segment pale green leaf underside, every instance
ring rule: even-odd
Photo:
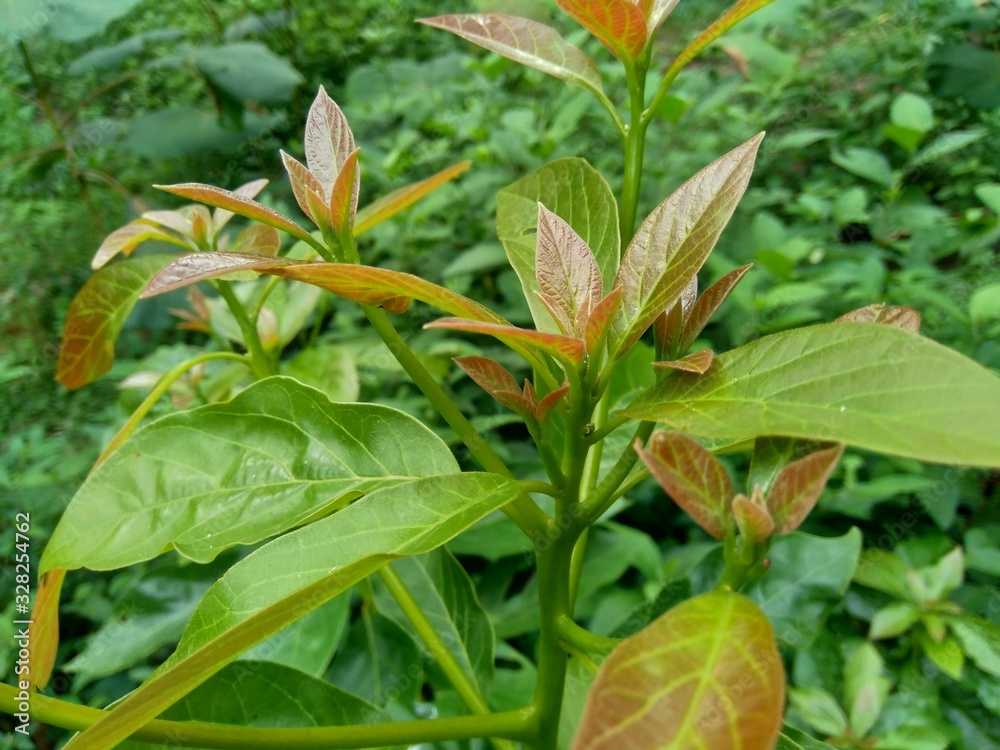
[[[631,417],[657,421],[689,434],[716,439],[742,440],[767,435],[809,438],[849,443],[867,449],[931,462],[1000,467],[1000,378],[973,361],[933,341],[895,327],[857,323],[840,323],[813,326],[768,336],[718,357],[706,376],[675,373],[639,397],[625,412]]]
[[[210,405],[165,417],[137,432],[87,479],[67,508],[43,556],[42,569],[86,567],[99,570],[119,568],[157,556],[172,547],[191,559],[205,563],[231,545],[255,543],[299,524],[320,510],[328,511],[363,493],[418,477],[455,472],[459,469],[445,443],[417,420],[393,408],[370,404],[334,404],[326,395],[291,378],[277,377],[257,382],[227,403]]]
[[[539,289],[535,273],[536,233],[539,202],[566,221],[590,247],[600,268],[604,294],[611,291],[619,261],[620,243],[617,203],[608,184],[602,176],[582,158],[564,158],[552,162],[499,191],[497,198],[497,233],[503,243],[510,261],[520,280],[537,326],[540,330],[558,332],[558,328],[536,293]]]
[[[337,595],[395,558],[426,553],[442,545],[486,515],[513,500],[520,492],[519,486],[496,474],[464,473],[431,477],[377,490],[339,512],[276,539],[238,563],[210,589],[196,609],[174,655],[150,679],[67,746],[67,750],[106,750],[186,695],[249,648]]]

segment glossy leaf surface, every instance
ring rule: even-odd
[[[668,611],[644,630],[621,643],[606,660],[592,686],[572,750],[620,750],[625,747],[646,750],[687,750],[692,747],[716,750],[740,750],[773,747],[779,733],[784,705],[785,681],[781,658],[768,620],[752,602],[732,592],[715,592],[695,597]]]
[[[283,231],[301,240],[308,242],[313,240],[304,229],[290,219],[256,201],[242,196],[237,193],[213,186],[199,183],[183,183],[174,185],[153,185],[158,189],[251,219]]]
[[[375,226],[409,207],[447,182],[455,178],[467,170],[472,162],[464,161],[445,169],[426,179],[400,188],[372,202],[357,212],[353,235],[358,236]]]
[[[497,198],[497,233],[504,246],[511,264],[520,279],[537,328],[546,331],[558,331],[540,298],[535,265],[536,253],[536,234],[539,203],[566,221],[591,249],[601,272],[603,288],[611,289],[618,265],[620,245],[617,202],[608,184],[600,174],[584,160],[577,158],[566,158],[551,162],[499,191]]]
[[[329,202],[336,181],[348,157],[356,148],[353,134],[341,109],[328,95],[324,87],[320,86],[318,93],[311,106],[307,116],[304,137],[304,145],[307,167],[321,185],[325,201]]]
[[[661,313],[669,308],[680,298],[708,257],[748,185],[758,148],[763,138],[762,133],[710,164],[681,186],[645,219],[626,250],[615,283],[623,289],[623,303],[610,340],[622,356]]]
[[[678,432],[657,431],[652,435],[646,450],[637,443],[635,449],[654,477],[672,499],[692,517],[707,533],[718,539],[724,538],[729,527],[728,511],[733,495],[732,483],[723,465],[710,453],[694,440]]]
[[[492,336],[509,345],[526,347],[545,352],[571,365],[579,364],[582,360],[585,352],[585,345],[582,339],[556,334],[517,328],[508,324],[501,324],[456,318],[445,318],[428,323],[424,328],[444,328]]]
[[[565,220],[550,211],[539,202],[536,257],[536,276],[542,300],[564,332],[577,337],[582,336],[592,312],[603,298],[601,274],[590,248]]]
[[[615,56],[624,61],[634,60],[642,51],[646,43],[647,37],[646,19],[640,7],[629,0],[557,0],[557,4],[606,46]]]
[[[420,23],[448,31],[488,50],[566,81],[580,85],[598,93],[603,91],[600,75],[594,62],[586,53],[569,43],[550,27],[529,19],[503,14],[459,14],[420,19]]]
[[[674,374],[642,395],[625,410],[630,417],[660,421],[677,430],[703,437],[742,440],[762,435],[781,435],[848,443],[873,450],[927,461],[993,467],[1000,466],[1000,378],[976,363],[928,339],[891,326],[859,324],[823,324],[768,336],[717,357],[710,371],[701,376]]]
[[[114,345],[125,321],[149,280],[173,258],[168,255],[154,255],[129,259],[98,270],[77,293],[71,304],[63,332],[56,374],[57,380],[69,389],[76,389],[88,384],[110,370],[114,356]]]
[[[290,378],[276,377],[257,382],[226,403],[209,405],[167,416],[138,431],[91,474],[68,506],[43,555],[42,567],[114,569],[155,557],[171,547],[197,562],[207,562],[231,545],[254,543],[299,524],[317,512],[328,511],[374,489],[420,477],[457,471],[457,465],[445,444],[417,420],[393,408],[371,404],[334,404],[323,394]]]
[[[329,600],[395,558],[426,553],[442,545],[481,518],[509,502],[521,492],[518,486],[497,475],[465,472],[422,479],[373,492],[343,510],[272,541],[234,566],[209,590],[195,611],[176,652],[156,674],[67,746],[67,750],[107,750],[200,685],[250,647]]]

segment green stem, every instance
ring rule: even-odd
[[[535,444],[544,468],[550,480],[557,485],[562,485],[565,481],[565,477],[562,471],[559,460],[552,446],[551,442],[544,439],[541,425],[532,416],[525,420],[526,427]]]
[[[619,639],[612,638],[598,635],[587,630],[579,625],[570,617],[561,617],[558,622],[559,635],[561,639],[574,648],[589,654],[598,654],[605,657],[620,643]]]
[[[390,565],[380,568],[379,574],[383,582],[402,610],[470,712],[476,715],[488,715],[492,712],[478,687],[461,666],[407,587],[405,583]],[[492,743],[497,750],[513,750],[513,746],[505,741],[499,740]]]
[[[617,496],[617,492],[628,476],[638,459],[638,455],[633,448],[636,438],[645,443],[655,428],[655,422],[641,421],[637,427],[632,439],[627,446],[612,469],[591,495],[585,499],[582,510],[584,518],[591,522],[596,521],[607,509]]]
[[[156,403],[175,381],[186,372],[197,365],[210,360],[227,359],[250,365],[248,357],[230,352],[209,352],[197,356],[178,364],[162,375],[148,395],[110,442],[98,458],[91,471],[99,465],[121,445],[131,434]]]
[[[361,305],[362,310],[376,332],[396,359],[432,405],[467,447],[479,463],[488,471],[514,480],[514,475],[473,426],[415,355],[395,329],[385,313],[379,308]],[[545,529],[549,519],[527,494],[522,494],[502,510],[533,540]]]
[[[293,750],[310,748],[332,750],[426,743],[492,736],[518,740],[530,738],[536,724],[534,709],[530,706],[523,709],[489,715],[350,726],[295,728],[253,728],[196,721],[180,721],[152,720],[132,735],[132,739],[186,747],[230,749],[235,750]],[[107,712],[32,693],[30,697],[31,720],[75,731],[82,731],[97,723]],[[0,684],[0,711],[13,715],[19,712],[16,687]]]
[[[250,319],[243,305],[233,291],[229,282],[219,279],[216,283],[219,292],[227,304],[242,332],[255,376],[260,379],[276,374],[277,370],[274,363],[262,346],[255,323]]]
[[[632,238],[635,230],[639,193],[641,185],[646,132],[648,123],[643,117],[645,90],[645,69],[638,66],[627,66],[627,77],[630,99],[631,120],[625,136],[625,168],[620,210],[621,247],[623,252]]]

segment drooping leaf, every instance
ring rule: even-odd
[[[230,252],[243,254],[276,257],[281,248],[281,237],[279,232],[273,227],[258,224],[254,224],[249,226],[238,235],[229,249]]]
[[[495,474],[461,473],[420,479],[375,491],[341,511],[274,540],[236,564],[207,593],[195,611],[175,654],[144,684],[66,746],[68,750],[107,750],[196,688],[253,645],[327,601],[397,557],[423,554],[439,547],[483,517],[513,500],[520,492],[519,486]]]
[[[623,61],[632,61],[642,52],[647,40],[647,23],[642,10],[630,0],[556,0],[559,7],[570,15],[589,31],[617,57]]]
[[[148,220],[141,219],[132,222],[116,230],[106,237],[97,251],[91,263],[93,269],[99,269],[105,265],[118,254],[130,255],[137,246],[147,241],[161,241],[177,245],[187,250],[192,250],[190,246],[181,239],[171,233],[159,229]]]
[[[760,134],[709,165],[681,186],[645,219],[626,250],[615,283],[623,289],[623,303],[613,328],[611,340],[619,357],[625,353],[661,313],[671,307],[681,296],[709,255],[748,185],[757,151],[763,138]]]
[[[674,429],[702,437],[742,440],[762,435],[782,435],[853,444],[868,449],[931,462],[1000,467],[1000,378],[976,363],[928,339],[891,326],[846,323],[813,326],[768,336],[719,356],[711,370],[703,376],[675,373],[642,395],[625,410],[626,416],[662,422]]]
[[[581,338],[589,318],[603,297],[601,274],[592,252],[585,242],[565,220],[548,210],[543,204],[539,203],[536,257],[535,263],[539,294],[563,332]]]
[[[733,496],[732,483],[723,465],[710,453],[689,437],[677,432],[656,431],[651,437],[646,450],[637,441],[635,449],[640,458],[670,497],[694,519],[707,533],[718,539],[724,538],[729,527],[729,505]]]
[[[264,661],[241,661],[229,665],[165,712],[161,718],[178,722],[195,721],[243,727],[247,726],[283,728],[292,727],[362,725],[392,721],[387,713],[360,697],[294,668]],[[118,750],[174,750],[179,746],[174,742],[157,743],[127,740],[117,746]]]
[[[536,234],[539,202],[567,222],[592,250],[601,272],[603,289],[612,289],[619,261],[620,244],[617,202],[606,180],[583,159],[566,158],[551,162],[499,191],[497,198],[497,233],[504,246],[511,264],[519,278],[538,330],[557,332],[558,328],[538,296],[536,265]]]
[[[312,238],[304,229],[290,219],[259,203],[236,193],[213,186],[199,183],[185,183],[174,185],[153,185],[158,189],[239,215],[279,229],[303,241],[311,242]]]
[[[329,96],[321,85],[307,116],[304,138],[306,161],[309,170],[316,178],[322,187],[324,200],[329,203],[335,183],[348,157],[356,149],[354,137],[346,118],[338,105]]]
[[[895,326],[914,333],[919,333],[921,318],[919,312],[911,308],[900,306],[891,306],[881,303],[877,303],[849,312],[837,318],[836,322],[847,322],[872,323]]]
[[[238,187],[232,192],[236,195],[248,199],[254,199],[264,188],[270,182],[267,179],[262,178],[250,181]],[[217,207],[212,215],[211,222],[216,234],[231,220],[235,213],[224,208]]]
[[[320,229],[329,228],[332,224],[329,206],[323,195],[323,189],[317,178],[300,162],[282,150],[280,154],[297,202],[304,214]]]
[[[781,660],[769,621],[748,599],[731,592],[715,592],[695,597],[668,611],[644,630],[622,642],[605,661],[592,686],[572,750],[619,750],[623,748],[656,748],[660,750],[772,748],[778,737],[784,705],[785,679]]]
[[[469,168],[471,161],[464,161],[445,169],[426,179],[400,188],[372,202],[357,212],[354,228],[354,235],[358,236],[409,207],[447,182],[457,177]]]
[[[88,384],[110,370],[114,355],[114,345],[127,317],[133,308],[147,282],[174,257],[167,255],[153,255],[130,259],[99,269],[81,288],[72,301],[64,327],[56,375],[57,380],[71,390]]]
[[[582,360],[585,353],[585,345],[582,339],[556,334],[518,328],[510,325],[458,318],[444,318],[426,324],[424,328],[443,328],[493,336],[508,345],[526,347],[547,353],[573,366],[578,365]]]
[[[775,523],[775,534],[785,534],[798,528],[817,502],[833,470],[843,454],[844,444],[839,444],[830,448],[815,452],[784,467],[778,474],[767,498],[768,506]]]
[[[612,323],[620,306],[622,298],[621,290],[617,288],[609,293],[595,306],[586,322],[584,333],[587,351],[590,356],[595,356],[604,344],[611,328]]]
[[[368,305],[382,305],[399,297],[417,299],[454,315],[487,322],[506,324],[503,318],[475,301],[413,275],[385,269],[353,264],[327,263],[318,262],[306,263],[287,258],[268,258],[257,256],[222,253],[200,253],[181,256],[153,278],[143,293],[144,297],[154,296],[204,280],[219,277],[237,270],[252,270],[314,285],[356,302]]]
[[[446,549],[439,549],[425,555],[409,557],[393,562],[391,566],[423,611],[463,670],[484,694],[488,694],[493,680],[495,639],[493,628],[488,615],[480,603],[472,580],[455,558]],[[379,612],[393,619],[412,635],[417,636],[407,616],[381,582],[375,580],[373,586]]]
[[[593,60],[580,49],[570,44],[549,26],[524,18],[500,14],[459,14],[420,19],[420,23],[448,31],[493,52],[561,79],[584,87],[600,95],[603,91],[601,77]]]
[[[274,377],[257,382],[226,403],[209,405],[167,416],[138,431],[91,474],[66,509],[42,557],[42,571],[57,567],[108,570],[153,558],[171,547],[199,562],[207,562],[232,545],[253,543],[295,526],[321,511],[327,512],[364,493],[414,478],[455,471],[458,467],[445,444],[417,420],[393,408],[371,404],[334,404],[323,394],[290,378]]]
[[[659,369],[670,369],[699,374],[704,374],[710,368],[714,358],[713,352],[709,349],[704,349],[686,356],[679,360],[654,362],[653,365]]]
[[[729,295],[753,264],[747,264],[728,273],[710,286],[697,298],[684,322],[681,347],[682,351],[688,349],[694,342]]]
[[[360,171],[358,163],[359,149],[355,149],[347,157],[332,189],[329,205],[332,226],[335,231],[344,232],[352,227],[355,219],[357,208],[360,185]]]

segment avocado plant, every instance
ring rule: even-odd
[[[624,67],[628,89],[624,113],[605,92],[596,62],[548,25],[498,13],[425,18],[421,22],[586,89],[604,106],[624,143],[625,164],[620,196],[583,158],[561,158],[516,181],[498,195],[497,230],[534,318],[534,329],[517,327],[479,302],[414,275],[367,265],[357,236],[464,169],[465,164],[357,210],[362,163],[349,124],[339,107],[321,88],[305,121],[305,163],[282,154],[297,203],[316,229],[308,229],[254,200],[259,183],[233,191],[196,182],[161,189],[209,207],[155,214],[126,229],[100,258],[127,251],[141,238],[170,234],[188,253],[145,259],[124,301],[89,328],[70,317],[65,371],[93,375],[108,363],[107,324],[125,316],[134,300],[206,281],[228,303],[243,332],[246,354],[225,353],[245,364],[252,382],[230,400],[174,413],[136,430],[145,410],[130,421],[69,504],[44,553],[33,615],[31,685],[42,690],[55,666],[59,589],[67,570],[116,570],[174,551],[193,563],[207,564],[234,546],[245,552],[201,598],[173,654],[128,695],[106,710],[87,709],[34,693],[33,718],[77,730],[69,750],[121,747],[358,748],[480,741],[505,749],[652,750],[825,747],[784,724],[785,669],[769,618],[741,590],[771,574],[771,541],[798,528],[812,510],[846,445],[932,462],[1000,468],[1000,378],[971,360],[919,335],[916,311],[874,304],[837,321],[770,335],[725,353],[691,348],[749,267],[733,269],[699,293],[698,275],[747,187],[764,134],[754,135],[698,172],[638,221],[645,135],[675,77],[710,43],[770,0],[740,0],[676,56],[648,97],[654,37],[679,0],[558,0],[559,7],[600,41]],[[649,476],[724,549],[724,564],[713,589],[678,603],[623,640],[591,633],[574,616],[590,529],[624,495]],[[416,418],[386,405],[332,402],[323,392],[277,372],[277,353],[260,342],[262,299],[242,300],[230,287],[249,275],[312,285],[356,303],[391,353],[479,465],[464,471],[445,442]],[[455,695],[463,710],[400,717],[312,673],[267,659],[262,647],[353,590],[394,612],[435,660],[433,691]],[[524,476],[484,438],[396,329],[393,320],[416,301],[442,312],[428,327],[494,337],[524,360],[525,380],[487,356],[460,356],[455,365],[526,425],[546,475]],[[532,653],[517,652],[497,639],[467,574],[444,546],[495,511],[507,515],[534,551],[539,628]],[[489,693],[495,664],[499,656],[531,662],[534,679],[521,704],[498,706]],[[656,352],[648,387],[632,392],[615,377],[644,336]],[[568,710],[568,674],[581,663],[597,666],[579,711]],[[745,486],[736,487],[718,453],[751,451]],[[256,222],[228,246],[218,238],[221,225],[234,214]],[[391,677],[398,695],[421,695],[425,680],[404,669]],[[281,256],[275,229],[302,242],[307,252]],[[1,687],[0,709],[15,712],[15,687]]]

